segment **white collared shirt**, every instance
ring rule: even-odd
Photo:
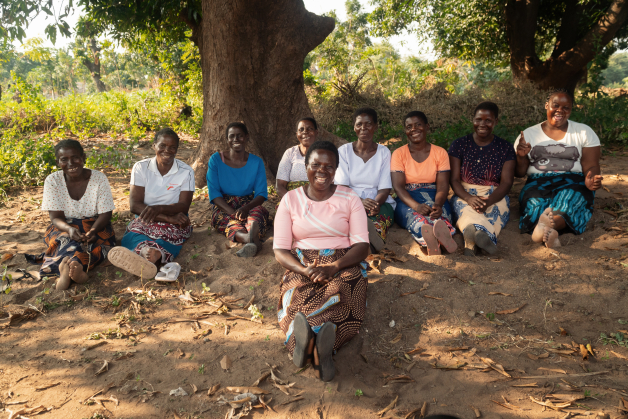
[[[144,204],[149,206],[160,205],[169,205],[178,203],[180,192],[185,191],[195,191],[194,171],[190,166],[179,160],[175,159],[172,167],[166,175],[162,176],[157,168],[156,157],[141,160],[133,166],[130,185],[145,187]]]

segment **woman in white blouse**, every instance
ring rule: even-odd
[[[56,161],[61,170],[53,173],[45,179],[42,206],[42,210],[49,213],[51,224],[46,231],[44,241],[48,247],[45,252],[39,255],[25,255],[31,263],[41,263],[40,277],[57,277],[56,290],[66,290],[72,282],[83,283],[88,280],[88,271],[107,258],[108,250],[115,245],[115,235],[110,220],[115,207],[107,177],[101,172],[84,168],[86,156],[81,145],[77,140],[61,140],[55,147]]]
[[[390,170],[391,154],[388,148],[375,142],[373,138],[378,126],[378,119],[376,111],[370,108],[360,108],[353,113],[354,129],[358,137],[357,141],[343,145],[339,149],[339,165],[335,177],[335,184],[347,186],[354,190],[361,199],[368,216],[369,239],[372,252],[378,252],[385,246],[386,233],[394,221],[394,210],[396,204],[390,193],[392,187]]]
[[[318,134],[317,121],[311,117],[305,117],[298,121],[296,134],[299,144],[290,148],[285,151],[279,164],[276,179],[276,187],[280,200],[289,191],[305,185],[309,183],[304,162],[304,157],[307,152],[309,147],[316,141]]]

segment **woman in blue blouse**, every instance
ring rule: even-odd
[[[227,127],[226,132],[229,148],[227,152],[217,152],[212,155],[209,161],[207,176],[207,183],[210,202],[210,213],[211,225],[219,232],[226,235],[229,240],[246,244],[243,248],[236,253],[239,257],[253,257],[261,248],[260,237],[264,235],[269,225],[269,212],[261,205],[268,198],[266,174],[264,164],[261,158],[246,151],[246,145],[249,139],[248,131],[245,125],[239,122],[232,122]]]

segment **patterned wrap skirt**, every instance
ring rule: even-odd
[[[457,220],[456,225],[460,231],[464,232],[467,227],[472,226],[477,230],[483,231],[487,233],[493,243],[497,245],[497,238],[500,232],[505,226],[509,220],[510,210],[509,211],[510,200],[507,194],[503,199],[487,208],[485,212],[479,213],[458,196],[454,195],[451,199],[451,204]],[[472,185],[462,182],[462,185],[467,192],[472,195],[482,197],[487,197],[494,192],[495,186]]]
[[[592,216],[595,193],[585,186],[585,176],[581,173],[573,172],[565,173],[546,173],[529,175],[526,183],[519,196],[521,215],[519,225],[520,233],[528,233],[533,231],[541,215],[546,208],[551,207],[554,214],[562,216],[566,224],[566,230],[575,234],[582,234]]]
[[[385,242],[388,230],[392,225],[394,221],[394,210],[391,204],[385,203],[380,206],[380,210],[378,214],[374,216],[367,216],[373,223],[376,229],[378,234]]]
[[[122,239],[121,245],[126,248],[140,254],[143,248],[152,248],[160,251],[162,255],[161,263],[167,263],[172,262],[179,253],[185,241],[190,238],[193,230],[191,225],[185,228],[181,228],[176,225],[164,222],[153,222],[147,223],[136,217],[127,226],[126,232]]]
[[[106,259],[109,249],[116,245],[115,234],[111,223],[108,223],[103,230],[96,234],[97,238],[95,242],[89,243],[85,249],[82,243],[72,240],[67,233],[60,231],[52,224],[47,228],[44,238],[44,242],[48,247],[45,252],[38,255],[25,255],[28,262],[35,264],[41,264],[40,273],[40,278],[60,276],[59,266],[62,260],[66,257],[71,257],[70,261],[78,261],[82,266],[84,271],[90,270]],[[87,217],[89,218],[65,220],[67,223],[78,230],[80,234],[84,234],[88,232],[96,221],[97,217]]]
[[[314,283],[307,277],[288,270],[283,276],[280,287],[281,295],[278,306],[278,318],[280,327],[286,335],[285,343],[290,353],[294,353],[295,341],[293,336],[294,320],[295,315],[300,312],[305,315],[314,333],[317,334],[324,323],[331,322],[336,326],[336,338],[333,350],[338,350],[341,346],[350,340],[358,333],[366,313],[367,282],[366,262],[363,261],[357,266],[340,271],[330,282],[324,285]],[[318,258],[320,264],[328,264],[338,260],[346,254],[350,249],[304,250],[296,248],[290,252],[305,266],[312,263]]]
[[[259,226],[259,231],[260,239],[265,234],[269,227],[269,213],[267,209],[260,205],[255,207],[250,210],[247,219],[242,221],[237,219],[231,215],[227,214],[214,204],[210,204],[210,218],[212,227],[216,229],[220,234],[225,234],[228,239],[235,242],[235,237],[237,232],[248,232],[250,225],[253,221],[257,221]],[[243,197],[224,195],[223,198],[234,210],[238,209],[252,201],[255,195],[251,194]]]
[[[396,198],[397,205],[394,214],[396,222],[402,227],[408,230],[416,241],[422,246],[426,246],[425,240],[422,238],[421,227],[425,224],[433,225],[436,220],[432,220],[429,216],[424,216],[415,211],[404,203],[400,198]],[[406,184],[406,189],[414,200],[419,203],[433,206],[437,190],[436,183],[429,183],[427,184]],[[442,210],[442,214],[439,219],[445,222],[452,236],[454,235],[456,230],[451,223],[452,217],[451,209],[448,201],[445,201]]]

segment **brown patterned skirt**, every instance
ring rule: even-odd
[[[293,353],[295,341],[292,335],[294,317],[299,311],[305,315],[315,335],[325,322],[332,322],[336,327],[336,338],[334,346],[334,352],[358,333],[365,316],[366,308],[367,284],[366,262],[362,262],[357,266],[340,271],[333,280],[324,285],[313,283],[309,278],[288,270],[283,276],[280,287],[281,291],[281,297],[278,306],[278,313],[279,325],[286,335],[286,344],[289,352]],[[296,248],[292,250],[292,254],[305,266],[318,259],[320,264],[329,264],[343,257],[349,249],[304,250]]]

